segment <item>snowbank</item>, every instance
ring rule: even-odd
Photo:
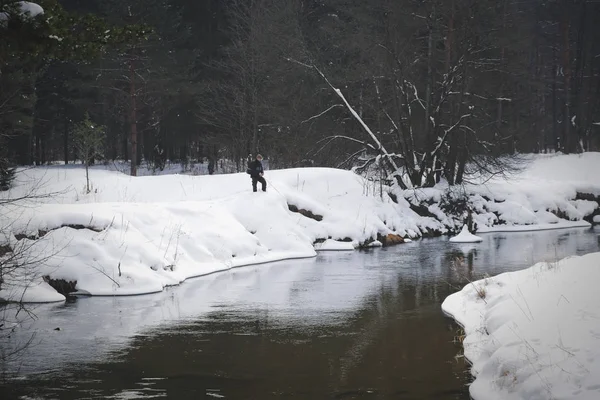
[[[471,209],[477,232],[500,230],[526,230],[586,226],[598,210],[597,196],[600,192],[600,178],[593,172],[600,170],[600,152],[579,155],[532,156],[529,167],[509,180],[494,179],[484,186],[468,185],[462,190],[452,189],[442,183],[434,188],[400,191],[380,186],[349,171],[326,168],[309,168],[267,171],[268,192],[252,193],[249,177],[245,174],[207,175],[171,175],[132,177],[104,166],[93,167],[90,171],[91,192],[87,194],[84,168],[80,165],[40,167],[19,170],[13,190],[0,193],[0,199],[30,197],[16,203],[2,206],[0,221],[5,242],[12,248],[21,247],[19,265],[26,265],[18,276],[9,277],[0,294],[0,298],[17,299],[23,281],[41,285],[43,277],[76,283],[78,292],[96,295],[119,295],[155,292],[191,277],[239,266],[285,259],[315,256],[315,250],[339,250],[401,242],[403,238],[454,231],[463,226],[467,208]],[[465,192],[467,205],[462,214],[452,208]],[[585,198],[577,198],[577,193],[585,193]],[[11,256],[1,251],[0,258]]]
[[[28,267],[2,287],[0,298],[17,300],[24,281],[41,284],[43,277],[75,283],[78,293],[97,295],[126,295],[157,292],[192,277],[240,266],[316,255],[315,247],[319,250],[349,250],[364,244],[391,233],[416,236],[430,221],[423,219],[407,207],[393,202],[388,196],[380,197],[366,190],[367,182],[349,171],[319,168],[267,172],[268,192],[253,193],[248,175],[190,176],[179,175],[134,177],[98,168],[92,169],[90,178],[93,188],[88,195],[85,190],[85,174],[82,167],[53,167],[22,170],[13,189],[0,195],[15,198],[33,192],[37,198],[4,206],[0,218],[1,227],[10,227],[12,248],[20,248],[20,257]],[[30,301],[62,301],[63,297],[34,296]]]
[[[600,190],[600,153],[591,152],[571,155],[554,154],[550,155],[524,155],[525,162],[522,171],[506,177],[496,177],[489,180],[483,179],[459,188],[449,187],[444,181],[432,188],[401,191],[396,191],[397,195],[403,197],[415,207],[423,208],[451,231],[458,230],[463,224],[470,208],[478,232],[536,230],[591,226],[584,218],[592,219],[599,206]]]
[[[481,242],[482,238],[478,236],[471,234],[468,229],[467,225],[463,225],[461,232],[457,235],[449,239],[450,242],[464,243],[468,243]]]
[[[442,309],[464,327],[466,337],[463,343],[465,356],[472,362],[472,373],[476,377],[470,388],[471,396],[476,400],[558,399],[589,400],[600,398],[600,311],[600,293],[597,289],[597,283],[600,279],[600,253],[593,253],[584,256],[567,258],[555,263],[541,263],[522,271],[508,273],[468,284],[461,291],[450,296],[443,302]]]

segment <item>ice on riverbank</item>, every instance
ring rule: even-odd
[[[597,283],[600,279],[600,253],[592,253],[584,256],[567,258],[553,263],[539,263],[528,269],[504,274],[468,284],[461,291],[450,296],[443,302],[442,309],[464,327],[466,337],[463,343],[465,356],[472,362],[472,371],[475,379],[469,390],[474,400],[510,400],[549,399],[594,400],[600,398],[600,305],[600,292],[597,288]]]
[[[355,249],[354,245],[350,242],[335,241],[335,240],[328,239],[323,242],[314,244],[315,250],[320,251],[348,251],[348,250],[352,251]]]

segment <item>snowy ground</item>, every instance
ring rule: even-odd
[[[92,192],[86,195],[84,169],[78,166],[25,169],[20,173],[15,186],[6,196],[22,197],[35,187],[35,199],[3,206],[0,221],[3,227],[8,226],[12,234],[1,240],[13,248],[23,248],[21,264],[31,268],[21,268],[19,275],[9,277],[0,294],[2,298],[20,299],[26,286],[24,301],[58,301],[64,299],[41,281],[43,276],[77,282],[78,292],[96,295],[124,295],[161,291],[165,286],[177,284],[188,278],[238,266],[316,255],[314,244],[319,239],[328,240],[319,246],[324,250],[352,249],[361,244],[392,232],[416,237],[424,227],[440,225],[432,219],[420,217],[404,204],[396,204],[386,195],[382,198],[373,195],[369,183],[349,171],[313,168],[267,172],[268,192],[253,193],[248,175],[238,174],[207,176],[174,175],[133,177],[100,168],[91,169]],[[290,206],[312,212],[313,218],[289,210]]]
[[[360,245],[381,246],[377,238],[391,233],[414,238],[431,231],[445,233],[459,230],[465,217],[445,214],[441,202],[448,189],[442,183],[434,188],[396,193],[397,202],[393,201],[386,188],[347,171],[324,168],[309,168],[267,171],[268,192],[252,193],[247,174],[201,175],[170,175],[131,177],[119,171],[118,165],[93,167],[90,172],[91,192],[86,194],[84,169],[79,165],[40,167],[19,171],[13,190],[0,193],[0,200],[34,194],[34,198],[3,205],[0,211],[0,248],[20,249],[19,271],[5,277],[0,297],[30,301],[60,301],[65,299],[43,282],[42,276],[76,282],[77,291],[96,295],[127,295],[161,291],[165,286],[177,284],[188,278],[238,266],[293,258],[314,256],[316,250],[350,250]],[[600,154],[537,156],[526,170],[509,181],[493,180],[483,186],[466,187],[479,232],[498,230],[544,229],[573,226],[590,226],[582,218],[597,213],[598,204],[594,201],[575,198],[577,192],[600,195],[600,180],[594,172],[600,170]],[[419,216],[408,202],[428,205],[430,216]]]
[[[567,155],[558,154],[530,155],[522,156],[526,162],[522,171],[507,178],[499,177],[493,178],[482,184],[469,184],[464,187],[452,189],[442,182],[433,188],[411,190],[398,193],[413,204],[424,206],[451,230],[457,231],[463,226],[465,214],[459,218],[449,215],[444,210],[444,197],[466,198],[473,213],[473,220],[477,225],[477,233],[496,231],[517,231],[564,228],[590,225],[583,218],[592,219],[594,215],[600,214],[597,201],[600,195],[600,153],[590,153]],[[577,198],[577,193],[586,194],[594,200]]]
[[[526,400],[547,399],[594,400],[600,398],[600,295],[596,285],[600,278],[600,253],[592,253],[584,256],[567,258],[553,263],[541,263],[525,270],[507,273],[468,284],[463,290],[448,297],[442,305],[442,309],[465,328],[464,354],[472,363],[472,371],[476,379],[470,387],[471,396],[476,400]]]

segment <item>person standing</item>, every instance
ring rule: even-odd
[[[266,181],[264,177],[263,178],[264,173],[264,169],[262,163],[263,158],[261,154],[257,154],[255,160],[249,163],[247,172],[251,175],[253,192],[257,192],[257,183],[260,182],[262,186],[262,191],[266,193]]]

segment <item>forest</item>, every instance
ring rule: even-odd
[[[451,184],[462,184],[474,170],[492,173],[502,169],[501,160],[512,154],[550,152],[574,153],[600,150],[600,20],[600,2],[579,0],[178,0],[39,0],[34,3],[10,0],[0,0],[0,170],[16,165],[42,165],[53,163],[131,161],[131,175],[142,162],[158,170],[168,163],[212,162],[219,172],[219,160],[227,160],[243,172],[247,155],[261,152],[273,168],[324,166],[365,171],[375,166],[387,176],[401,170],[395,177],[400,187],[432,186],[442,176]],[[33,16],[30,5],[38,5],[44,10]]]

